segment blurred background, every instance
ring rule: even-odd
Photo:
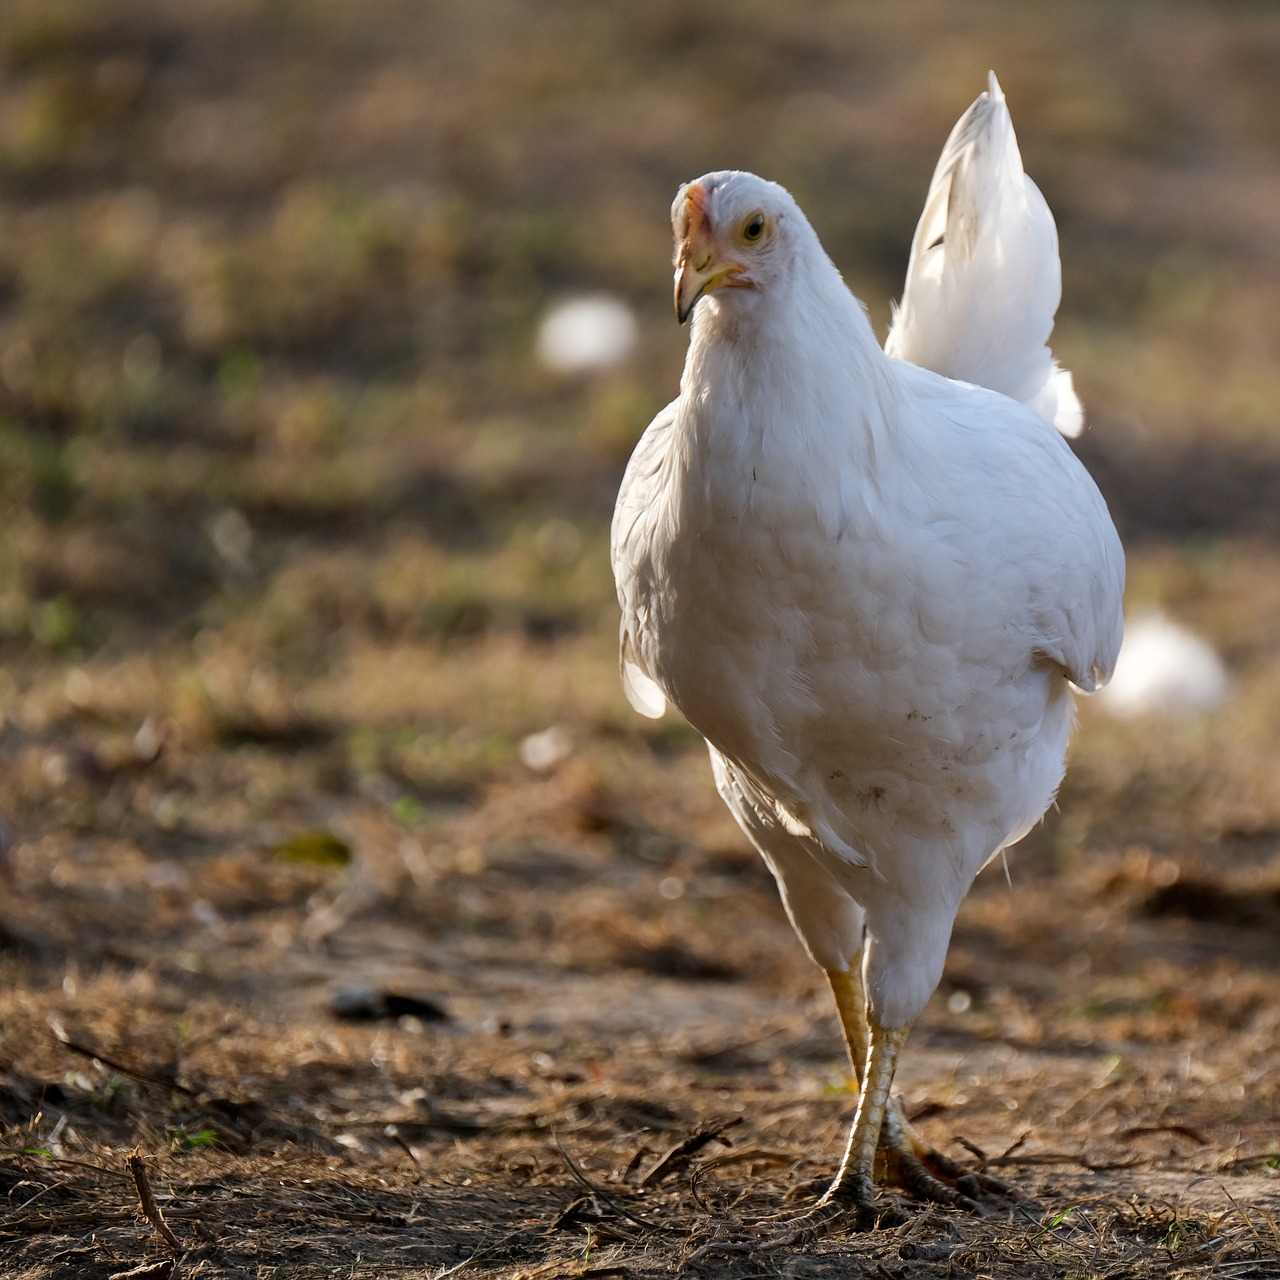
[[[713,167],[750,167],[791,187],[883,331],[932,167],[950,125],[995,67],[1004,82],[1029,167],[1058,216],[1065,297],[1053,345],[1080,381],[1094,427],[1081,449],[1104,483],[1129,541],[1211,544],[1223,536],[1280,532],[1275,414],[1280,397],[1277,248],[1280,23],[1268,5],[949,5],[468,3],[13,0],[0,16],[3,57],[0,324],[5,504],[0,609],[10,679],[25,692],[35,649],[96,658],[193,641],[248,647],[282,677],[323,677],[376,620],[380,641],[576,637],[609,631],[602,526],[630,445],[676,385],[685,337],[670,321],[668,204],[677,183]],[[539,325],[558,302],[583,293],[617,298],[637,326],[593,377],[538,348]]]
[[[461,1017],[503,963],[552,974],[749,983],[755,993],[821,995],[766,879],[714,795],[701,744],[682,725],[636,718],[618,689],[607,526],[621,470],[644,425],[676,391],[686,337],[671,315],[668,207],[678,184],[712,168],[749,167],[791,188],[883,335],[935,159],[955,119],[998,71],[1029,170],[1058,218],[1065,295],[1052,347],[1074,376],[1091,424],[1077,446],[1108,498],[1130,553],[1130,609],[1160,612],[1198,635],[1157,694],[1085,716],[1060,808],[1013,859],[1015,889],[986,876],[961,920],[952,966],[922,1036],[967,1027],[1089,1044],[1099,1037],[1231,1054],[1235,1077],[1202,1086],[1274,1120],[1277,938],[1280,934],[1280,329],[1280,13],[1271,3],[1045,3],[481,0],[6,0],[0,15],[0,791],[8,871],[0,902],[0,974],[11,1115],[29,1114],[49,1080],[63,1080],[64,1107],[107,1088],[100,1064],[70,1083],[48,1020],[226,1077],[299,1041],[339,980],[428,985]],[[337,1039],[313,1050],[325,1063],[356,1052]],[[1189,694],[1176,677],[1187,666],[1210,672]],[[421,1045],[400,1064],[406,1080],[424,1068]],[[1171,651],[1156,638],[1147,676]]]

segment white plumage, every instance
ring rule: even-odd
[[[915,1193],[971,1207],[992,1182],[976,1182],[915,1136],[888,1093],[899,1045],[939,980],[957,907],[981,867],[1041,818],[1061,779],[1076,690],[1094,691],[1112,672],[1121,638],[1122,551],[1102,497],[1057,430],[1079,427],[1079,402],[1045,346],[1060,293],[1056,232],[1048,208],[1023,169],[996,78],[954,129],[935,174],[886,354],[798,206],[784,189],[745,172],[714,172],[681,189],[673,206],[677,315],[694,319],[680,393],[644,433],[625,474],[613,522],[612,555],[620,602],[623,682],[635,708],[654,717],[671,701],[708,740],[718,791],[774,873],[795,931],[830,979],[862,1093],[849,1147],[822,1210],[871,1205],[870,1177],[878,1141],[888,1151],[890,1173]]]
[[[996,77],[991,72],[988,89],[957,122],[939,159],[914,238],[903,299],[884,347],[889,355],[998,392],[1037,410],[1069,437],[1079,435],[1084,415],[1069,373],[1054,363],[1047,345],[1062,292],[1056,225],[1038,186],[1024,172],[1010,116]]]

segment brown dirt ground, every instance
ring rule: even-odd
[[[578,3],[223,0],[18,0],[0,8],[0,1239],[4,1277],[645,1277],[1280,1277],[1280,433],[1280,241],[1280,141],[1273,102],[1280,22],[1266,6],[974,4]],[[1094,414],[1082,447],[1129,541],[1132,602],[1165,607],[1214,641],[1230,665],[1235,696],[1214,716],[1113,721],[1088,707],[1058,808],[964,904],[942,986],[910,1037],[898,1081],[908,1111],[939,1148],[1009,1178],[1028,1194],[1017,1213],[983,1220],[912,1208],[904,1226],[773,1245],[755,1224],[809,1203],[833,1169],[853,1109],[827,992],[791,935],[770,881],[713,794],[703,748],[685,727],[639,721],[620,698],[605,544],[611,498],[631,443],[677,381],[682,339],[669,317],[665,208],[678,181],[725,163],[752,166],[790,184],[882,322],[938,146],[992,63],[1001,71],[1028,160],[1060,218],[1067,296],[1055,341]],[[579,381],[553,378],[530,355],[537,318],[558,295],[604,287],[636,306],[641,346],[627,369]],[[551,758],[529,765],[528,736],[554,728]],[[159,1212],[140,1216],[135,1151]]]
[[[489,1275],[841,1275],[857,1264],[889,1276],[1275,1275],[1280,1195],[1274,1170],[1277,1008],[1273,954],[1280,885],[1251,879],[1252,920],[1223,922],[1224,891],[1134,852],[1062,876],[1017,862],[1014,888],[989,873],[965,908],[942,992],[915,1031],[898,1083],[909,1109],[936,1144],[967,1159],[963,1138],[1032,1197],[1016,1217],[979,1222],[921,1210],[895,1230],[771,1250],[751,1235],[753,1221],[811,1198],[830,1171],[852,1111],[831,1016],[760,871],[743,850],[665,844],[553,778],[520,787],[541,794],[537,819],[575,838],[431,869],[429,884],[370,892],[340,873],[248,853],[129,865],[119,849],[65,867],[56,924],[43,894],[18,893],[7,911],[5,1132],[2,1172],[11,1207],[0,1224],[0,1246],[13,1276],[111,1276],[171,1253],[140,1216],[124,1158],[136,1145],[181,1251],[183,1275],[414,1276],[458,1268]],[[331,1013],[333,994],[359,987],[437,1006],[356,1024]],[[659,1181],[644,1183],[663,1154],[707,1126],[736,1123]]]

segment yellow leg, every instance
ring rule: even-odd
[[[882,1111],[878,1140],[888,1181],[919,1198],[950,1205],[980,1214],[984,1212],[976,1197],[986,1194],[1007,1198],[1017,1193],[995,1177],[969,1170],[932,1148],[907,1120],[897,1099],[889,1095]],[[853,1072],[860,1087],[859,1117],[868,1092],[863,1084],[872,1037],[861,974],[856,968],[847,971],[827,970]],[[844,1173],[844,1164],[824,1202],[831,1196]],[[844,1163],[851,1159],[853,1135]],[[899,1047],[907,1031],[900,1030]],[[885,1091],[892,1081],[891,1073]]]
[[[835,1001],[855,1081],[861,1084],[869,1047],[869,1029],[867,1019],[865,993],[860,972],[856,968],[848,971],[825,970]]]
[[[834,1181],[820,1201],[820,1205],[835,1202],[869,1209],[873,1203],[872,1176],[898,1055],[909,1028],[883,1028],[871,1021],[869,1025],[869,1045],[857,1110],[844,1156]]]

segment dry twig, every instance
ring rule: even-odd
[[[737,1116],[727,1121],[717,1122],[700,1127],[693,1133],[671,1148],[650,1170],[641,1180],[640,1186],[646,1188],[656,1185],[667,1176],[685,1165],[699,1151],[710,1142],[718,1141],[727,1147],[733,1144],[721,1136],[727,1129],[743,1122],[743,1117]]]
[[[169,1247],[176,1255],[182,1253],[182,1247],[164,1219],[151,1188],[144,1162],[137,1149],[129,1155],[127,1163],[138,1193],[141,1211],[148,1221]]]

